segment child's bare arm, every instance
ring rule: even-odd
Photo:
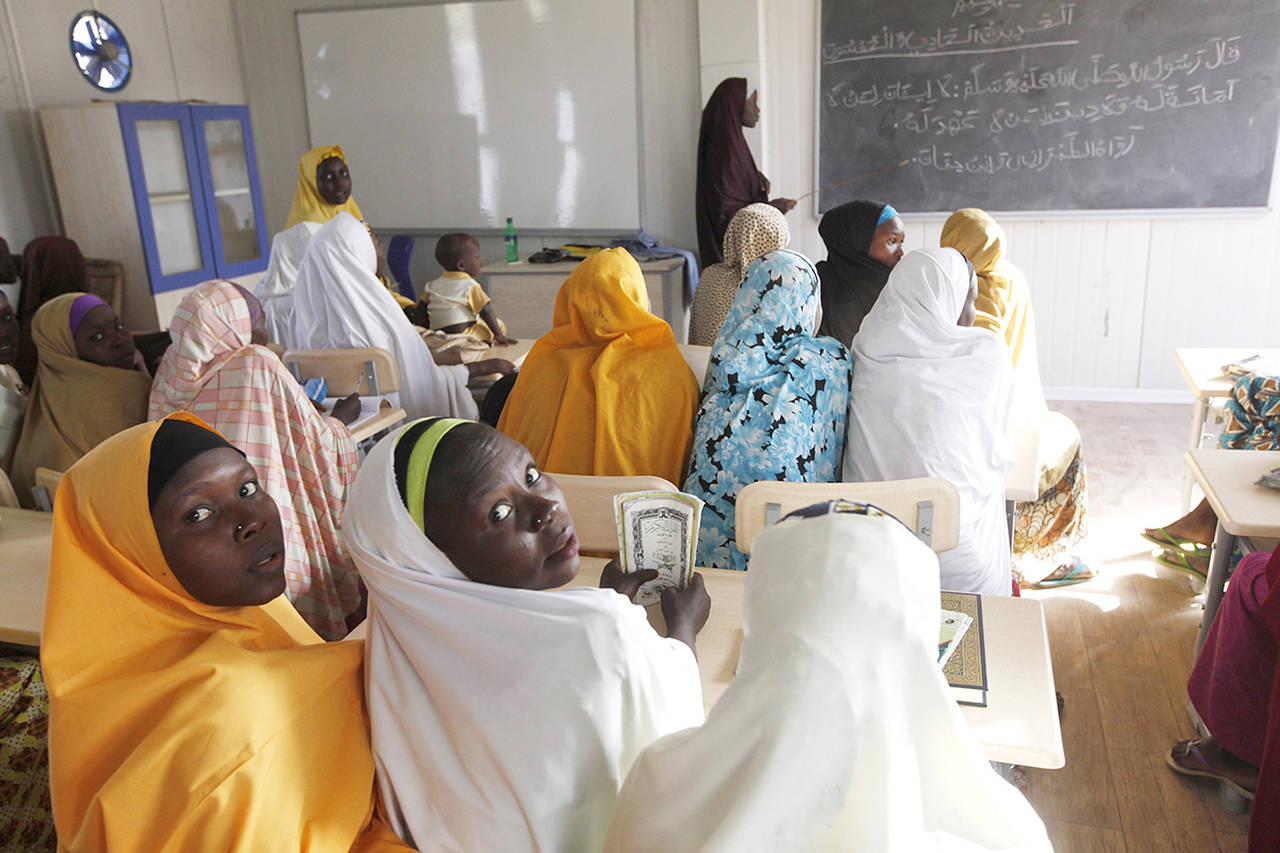
[[[491,303],[488,303],[479,313],[479,317],[491,330],[493,334],[495,344],[501,346],[509,345],[517,343],[518,341],[505,335],[501,330],[501,326]]]

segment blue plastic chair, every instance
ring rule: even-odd
[[[413,250],[415,241],[414,237],[407,235],[396,235],[391,238],[387,251],[387,261],[388,267],[398,282],[400,293],[406,298],[413,300],[417,298],[413,287],[409,271],[409,263]]]

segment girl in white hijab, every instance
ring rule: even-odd
[[[489,359],[465,365],[437,365],[423,341],[392,296],[376,276],[377,254],[367,228],[351,214],[342,212],[322,226],[312,238],[301,263],[294,292],[294,346],[313,349],[377,347],[390,351],[398,363],[400,374],[399,404],[410,418],[433,416],[476,417],[477,407],[466,386],[470,375],[513,372],[515,367],[505,360]]]
[[[296,348],[293,326],[294,308],[294,291],[299,267],[311,238],[321,225],[315,222],[303,221],[277,234],[273,238],[268,267],[254,293],[263,306],[270,341],[289,349]]]
[[[428,419],[410,424],[380,442],[369,454],[352,485],[341,532],[370,592],[365,674],[379,789],[392,827],[403,840],[424,851],[599,851],[622,779],[639,751],[662,735],[702,723],[701,681],[691,646],[710,605],[700,578],[664,599],[669,639],[655,633],[642,609],[611,589],[552,590],[572,579],[578,568],[577,541],[558,486],[536,468],[526,449],[488,426],[452,419]],[[608,573],[615,589],[629,595],[655,572]]]
[[[940,600],[937,562],[932,552],[895,519],[866,504],[837,503],[805,509],[764,530],[754,542],[743,604],[744,637],[736,676],[700,728],[669,735],[646,749],[634,763],[620,794],[605,849],[608,853],[757,850],[892,853],[1004,851],[1011,853],[1052,853],[1043,823],[1026,800],[991,768],[949,691],[937,662]]]
[[[879,481],[931,476],[949,480],[959,489],[961,501],[960,534],[958,547],[939,555],[943,589],[1007,595],[1012,593],[1012,572],[1003,483],[1014,460],[1008,438],[1013,376],[1003,341],[992,331],[972,327],[977,286],[973,269],[958,251],[947,248],[918,250],[907,254],[897,265],[852,343],[853,371],[844,472],[844,481]]]

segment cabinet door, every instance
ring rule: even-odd
[[[119,104],[118,111],[142,241],[153,293],[192,286],[216,276],[216,271],[190,108],[181,104]]]
[[[191,105],[191,111],[205,190],[204,199],[217,273],[222,279],[265,270],[267,261],[267,240],[248,108],[244,106]]]

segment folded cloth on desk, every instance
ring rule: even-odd
[[[580,260],[566,250],[557,248],[543,248],[529,256],[528,261],[532,263],[546,264]]]
[[[657,239],[646,232],[640,231],[618,237],[610,243],[611,248],[621,247],[625,249],[639,262],[643,262],[680,256],[685,259],[684,273],[686,297],[691,300],[699,279],[699,268],[696,256],[692,251],[675,247],[667,247],[659,245]]]

